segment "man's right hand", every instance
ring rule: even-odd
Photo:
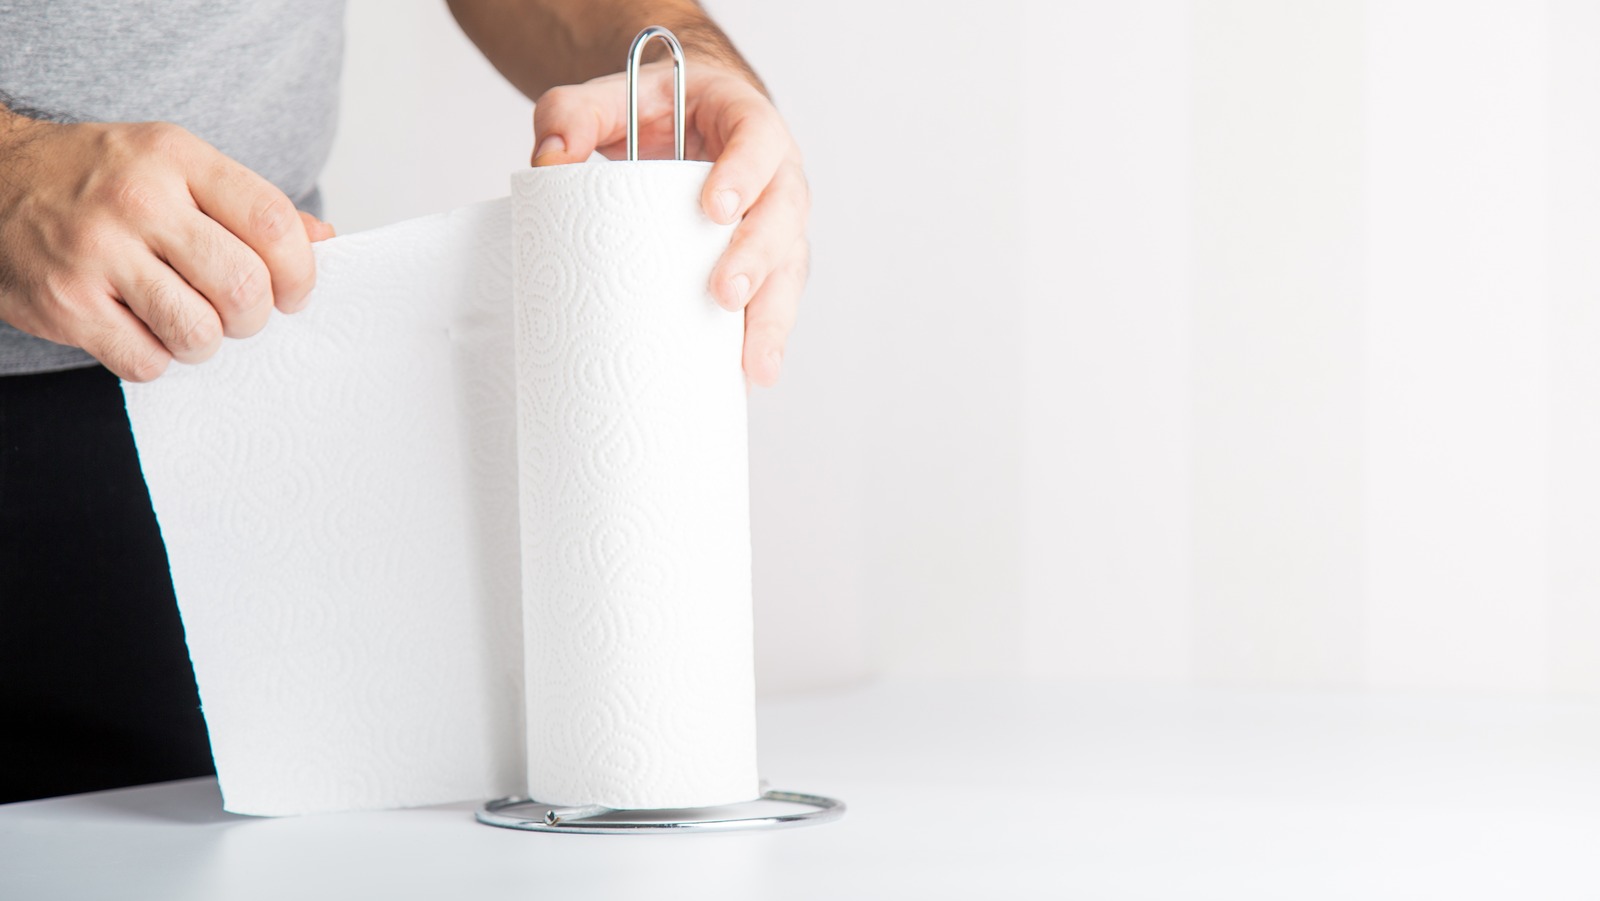
[[[247,337],[262,329],[274,305],[286,314],[302,308],[316,276],[310,242],[332,236],[332,228],[295,208],[290,199],[270,183],[180,127],[165,123],[46,123],[15,117],[0,107],[0,318],[21,330],[55,342],[83,348],[123,379],[146,382],[162,374],[171,360],[194,364],[214,355],[224,337]]]

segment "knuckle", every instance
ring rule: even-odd
[[[76,336],[87,319],[95,299],[90,285],[71,274],[50,273],[24,288],[25,301],[12,324],[45,338],[54,342],[82,346]]]
[[[309,240],[283,247],[269,257],[258,257],[256,268],[267,296],[283,303],[295,301],[309,293],[315,282],[316,270],[314,253]],[[294,228],[303,230],[298,211],[294,211]]]
[[[172,159],[181,159],[189,153],[197,139],[194,135],[182,127],[170,122],[153,121],[133,123],[115,126],[105,134],[109,154],[112,159],[126,166],[155,158]]]
[[[110,154],[116,157],[132,157],[148,152],[156,129],[162,123],[152,122],[134,122],[130,123],[112,123],[96,129],[96,147],[103,153]]]
[[[751,325],[749,330],[758,343],[780,348],[785,342],[790,328],[787,323],[771,318],[767,318]]]
[[[146,322],[159,332],[172,332],[179,323],[182,314],[173,291],[170,286],[158,279],[146,279],[135,285],[135,289],[144,300]]]
[[[157,166],[183,160],[191,153],[197,138],[179,126],[164,122],[143,122],[139,123],[116,123],[98,126],[93,141],[97,157],[96,174],[100,176],[97,181],[111,199],[115,200],[125,180],[145,172],[145,178]]]
[[[729,114],[737,121],[742,123],[747,122],[764,126],[769,125],[771,106],[763,97],[746,95],[742,95],[728,105]]]
[[[314,258],[309,251],[304,254],[296,255],[293,260],[277,267],[277,270],[271,273],[272,282],[275,287],[275,292],[281,294],[281,300],[285,302],[297,301],[311,292],[315,282],[315,267]]]
[[[545,91],[536,102],[536,111],[542,113],[547,117],[559,118],[570,111],[576,99],[576,93],[572,86],[558,86]]]
[[[723,256],[723,268],[731,271],[749,266],[764,256],[761,249],[765,243],[763,235],[757,230],[746,228],[737,230]]]
[[[809,189],[802,174],[797,177],[786,175],[781,177],[781,190],[774,191],[775,199],[783,208],[786,218],[793,222],[802,223],[808,218],[811,205]]]
[[[126,365],[129,379],[136,382],[148,382],[154,380],[164,373],[171,359],[170,355],[149,351],[141,352]]]
[[[274,190],[260,192],[250,205],[248,225],[253,233],[269,241],[276,241],[291,234],[291,229],[300,224],[297,212],[287,197],[280,192]]]
[[[188,130],[172,122],[160,121],[138,123],[133,126],[136,136],[148,149],[159,152],[180,150],[196,139]]]
[[[174,352],[184,352],[196,346],[195,342],[199,319],[171,284],[162,279],[147,279],[134,286],[143,299],[144,319],[154,333]]]
[[[98,260],[108,258],[126,234],[125,227],[112,216],[98,214],[87,217],[66,235],[63,248],[70,256],[79,260]]]
[[[539,95],[539,101],[533,106],[533,115],[534,131],[545,135],[551,131],[564,131],[570,126],[576,111],[578,99],[571,88],[552,88]]]
[[[88,287],[77,274],[69,271],[54,271],[46,274],[38,283],[37,300],[43,312],[50,318],[69,316],[83,306],[84,299],[89,296]]]
[[[675,89],[672,79],[668,77],[670,72],[666,59],[657,63],[655,68],[645,79],[646,89],[654,93],[662,103],[669,104],[675,100]]]
[[[787,138],[787,131],[782,120],[777,114],[775,108],[760,94],[730,103],[727,109],[728,124],[732,130],[745,131],[749,137],[766,142],[774,142]]]
[[[188,362],[197,363],[210,359],[219,350],[222,339],[222,330],[215,317],[198,317],[199,321],[192,327],[187,340]]]
[[[238,268],[228,281],[228,286],[221,300],[228,313],[239,314],[247,313],[263,303],[269,294],[269,280],[266,268],[260,262],[253,262]]]
[[[179,341],[186,352],[198,354],[202,358],[209,357],[220,344],[222,337],[222,329],[217,317],[202,309],[192,309],[194,305],[185,304],[185,308],[193,311],[181,315],[178,324],[180,331]]]
[[[790,221],[796,224],[797,229],[803,229],[810,213],[810,201],[804,190],[785,192],[784,202]]]
[[[164,373],[172,357],[165,351],[152,347],[134,337],[120,336],[112,340],[110,349],[103,361],[129,381],[140,382],[152,381]]]
[[[127,175],[116,179],[108,186],[110,203],[119,215],[131,219],[140,220],[150,218],[155,212],[157,205],[157,193],[154,183],[136,175]]]

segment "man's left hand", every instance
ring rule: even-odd
[[[700,197],[705,213],[720,224],[739,222],[730,245],[713,270],[709,289],[718,302],[729,310],[746,310],[743,368],[752,382],[767,387],[777,382],[787,339],[808,272],[809,248],[805,232],[810,200],[800,152],[776,108],[744,71],[695,57],[691,54],[686,72],[685,158],[714,161]],[[584,162],[595,150],[612,159],[624,157],[627,120],[624,75],[620,73],[546,91],[536,102],[534,166]],[[673,77],[669,61],[640,67],[638,91],[640,158],[657,158],[673,156]]]

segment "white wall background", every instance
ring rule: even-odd
[[[1503,0],[1145,0],[987,3],[712,0],[710,7],[768,81],[806,151],[815,195],[813,278],[782,386],[751,401],[760,674],[767,692],[849,680],[871,673],[1032,674],[1056,679],[1600,692],[1600,4]],[[352,3],[342,132],[325,183],[330,219],[346,232],[499,195],[530,149],[529,103],[503,84],[454,28],[441,0]]]

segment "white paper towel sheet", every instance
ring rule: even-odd
[[[412,805],[519,790],[522,784],[520,643],[514,475],[514,401],[509,204],[504,201],[329,241],[317,248],[320,283],[305,313],[275,317],[255,339],[230,343],[207,365],[173,368],[153,384],[124,384],[129,416],[165,543],[228,810],[260,815]]]
[[[729,233],[697,215],[703,164],[580,165],[519,175],[517,227],[508,201],[493,202],[318,244],[318,286],[305,313],[274,319],[260,336],[227,344],[214,360],[123,391],[167,551],[228,810],[267,815],[406,806],[525,793],[530,771],[556,803],[704,804],[755,796],[742,384],[737,363],[738,317],[715,310],[703,284]],[[518,409],[518,341],[527,385]]]

